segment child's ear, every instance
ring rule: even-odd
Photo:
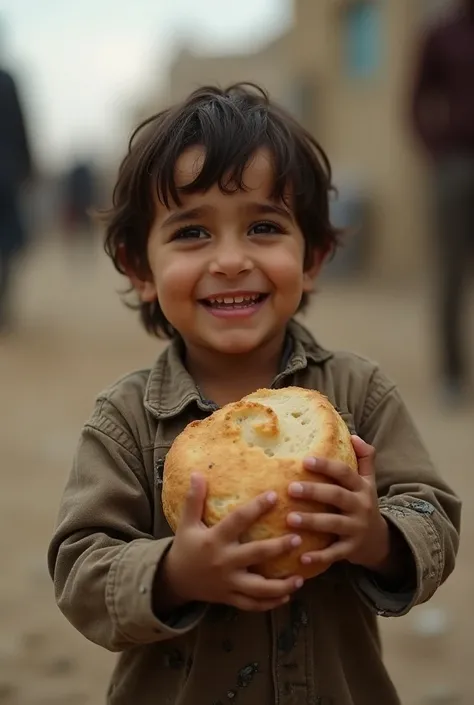
[[[316,280],[320,272],[326,258],[327,254],[326,252],[318,248],[314,248],[311,253],[308,253],[306,264],[303,275],[303,290],[305,293],[309,293],[313,291]]]
[[[141,301],[145,303],[151,303],[157,299],[157,294],[156,287],[151,274],[147,276],[141,273],[138,273],[136,267],[132,266],[126,255],[123,245],[119,245],[118,258],[121,269],[128,278],[132,286],[137,293]]]
[[[153,279],[143,279],[139,278],[136,274],[127,274],[131,284],[137,293],[140,299],[144,303],[151,303],[157,299],[157,293],[155,285]]]

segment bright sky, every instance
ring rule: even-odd
[[[7,62],[14,70],[19,79],[38,153],[42,160],[54,164],[73,152],[76,147],[92,145],[94,149],[107,154],[123,139],[123,130],[129,130],[129,112],[141,97],[159,87],[174,47],[179,39],[203,51],[218,52],[241,50],[256,44],[268,35],[277,34],[290,20],[291,0],[238,0],[234,2],[219,0],[0,0],[0,24],[4,25]]]

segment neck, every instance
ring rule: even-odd
[[[279,370],[285,337],[284,333],[248,354],[228,355],[217,353],[204,349],[186,348],[186,367],[196,383],[204,397],[213,401],[220,406],[236,401],[259,388],[269,387],[272,383]]]

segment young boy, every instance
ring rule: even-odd
[[[293,318],[305,303],[324,260],[336,244],[337,233],[329,223],[330,168],[326,156],[311,136],[253,86],[237,85],[224,91],[206,87],[137,129],[120,171],[107,227],[106,248],[118,269],[128,277],[139,297],[142,321],[149,332],[172,339],[152,369],[132,373],[101,394],[81,437],[61,506],[59,523],[48,553],[58,604],[69,620],[91,641],[121,653],[108,694],[109,705],[226,705],[394,705],[400,701],[383,665],[376,621],[377,615],[398,616],[430,598],[454,568],[460,520],[460,502],[436,472],[394,384],[374,364],[353,354],[327,351]],[[238,399],[257,388],[290,385],[319,389],[336,406],[350,429],[360,468],[357,477],[341,464],[308,457],[306,467],[333,480],[331,484],[290,485],[290,494],[334,506],[334,513],[289,515],[287,537],[243,544],[238,537],[277,501],[271,489],[211,529],[201,523],[206,487],[202,476],[194,476],[177,534],[173,537],[162,512],[161,493],[164,459],[176,435],[192,420],[204,418],[219,406]],[[328,549],[301,557],[330,567],[320,577],[305,582],[297,575],[279,580],[264,579],[250,569],[266,557],[290,551],[299,544],[298,529],[334,533],[335,541]]]

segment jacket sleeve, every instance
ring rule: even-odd
[[[361,424],[360,434],[363,439],[374,446],[376,451],[376,475],[380,509],[383,515],[404,538],[411,552],[416,573],[414,584],[409,589],[391,593],[380,588],[373,576],[364,571],[359,574],[358,589],[369,606],[381,616],[397,616],[405,614],[414,606],[429,600],[454,569],[459,542],[461,503],[453,491],[435,469],[411,417],[396,387],[378,370],[374,373]]]
[[[48,556],[49,571],[53,579],[58,606],[70,622],[90,640],[112,651],[120,651],[133,646],[177,637],[196,626],[205,611],[199,607],[181,610],[165,624],[155,616],[152,607],[154,577],[159,563],[171,544],[171,538],[156,539],[152,536],[153,516],[153,501],[140,454],[130,431],[102,413],[96,413],[92,421],[84,427],[61,503],[58,525],[49,547]]]

